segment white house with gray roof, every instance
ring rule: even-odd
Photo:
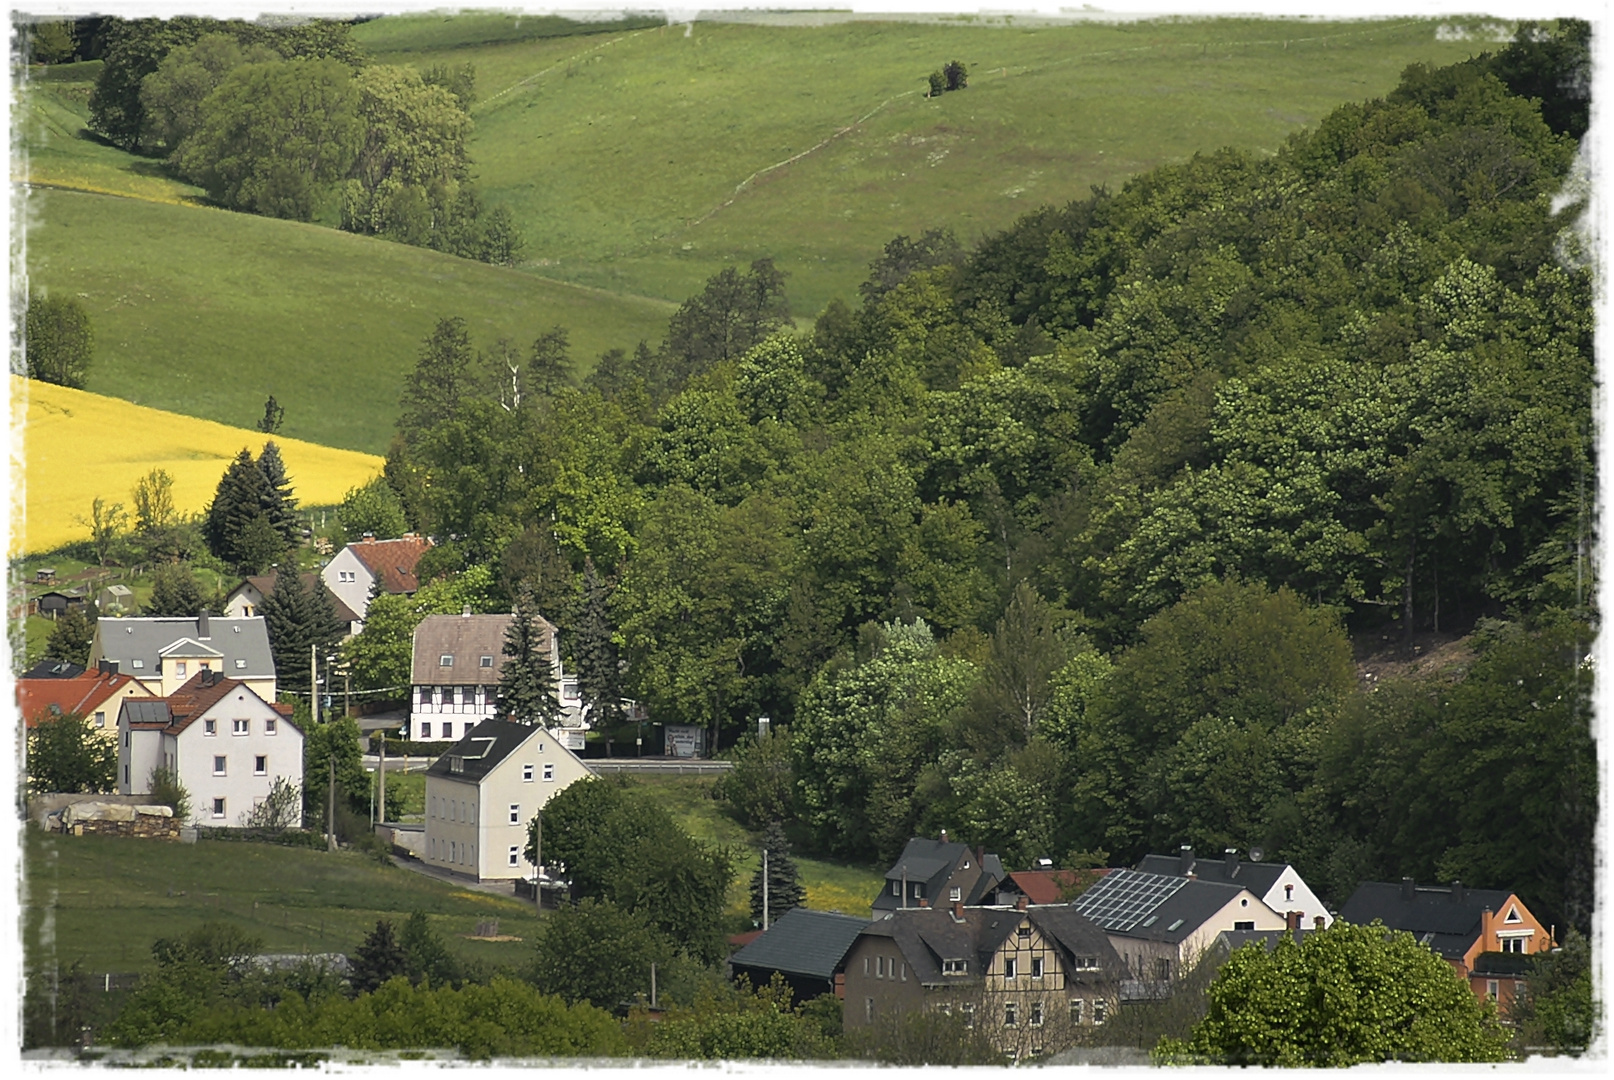
[[[572,783],[594,774],[546,728],[487,718],[477,724],[426,771],[425,863],[478,880],[529,879],[534,870],[525,857],[528,823],[549,800]]]
[[[204,612],[195,617],[161,617],[103,618],[97,621],[88,666],[97,667],[103,660],[116,665],[116,672],[134,677],[151,696],[168,697],[201,671],[215,672],[245,684],[264,701],[274,702],[277,691],[276,674],[265,621],[261,616],[246,618],[216,617]]]
[[[1284,915],[1297,914],[1300,925],[1310,928],[1325,928],[1331,925],[1334,918],[1292,865],[1280,862],[1251,861],[1240,858],[1236,849],[1226,849],[1220,859],[1197,857],[1192,847],[1184,844],[1176,856],[1147,854],[1135,867],[1139,871],[1241,885],[1259,897],[1273,911]],[[1262,853],[1257,849],[1252,852],[1258,858]]]

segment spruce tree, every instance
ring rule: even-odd
[[[82,606],[72,606],[57,617],[49,635],[44,651],[43,659],[87,665],[94,635],[94,622],[90,620]]]
[[[622,689],[619,656],[608,606],[612,586],[601,580],[591,558],[585,560],[582,610],[577,621],[573,647],[581,697],[590,708],[591,721],[597,726],[612,725],[620,721]]]
[[[293,490],[277,444],[270,440],[265,444],[256,464],[264,480],[265,487],[260,497],[263,512],[288,545],[295,545],[299,537],[300,524],[296,512],[298,501],[292,494]]]
[[[514,722],[551,726],[560,718],[561,712],[555,688],[550,650],[544,639],[544,630],[537,615],[531,590],[524,586],[519,589],[514,614],[506,634],[503,653],[506,658],[501,673],[499,688],[501,710]]]
[[[767,852],[768,908],[770,926],[788,909],[804,905],[805,890],[801,883],[798,869],[790,855],[790,846],[781,823],[773,820],[764,833],[763,846]],[[751,882],[751,916],[760,925],[763,915],[763,872],[760,865]]]
[[[247,448],[243,448],[225,472],[219,483],[213,500],[206,512],[204,524],[204,536],[210,550],[217,558],[233,565],[241,562],[240,536],[253,519],[264,515],[269,500],[267,480]]]
[[[265,619],[277,675],[284,685],[299,692],[306,690],[309,683],[310,649],[315,648],[322,659],[333,651],[343,634],[325,586],[316,579],[309,588],[305,586],[295,565],[289,562],[282,565],[276,573],[273,591],[263,599],[261,613]]]
[[[378,921],[374,930],[367,935],[355,953],[350,956],[350,983],[355,994],[373,992],[393,977],[408,974],[408,955],[398,940],[390,921],[383,919]]]
[[[164,617],[187,617],[197,615],[204,603],[202,593],[190,565],[186,563],[174,563],[158,567],[153,576],[153,587],[151,597],[144,610],[145,615]]]

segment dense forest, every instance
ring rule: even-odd
[[[787,325],[786,278],[767,259],[721,273],[677,311],[662,343],[607,354],[577,386],[561,327],[532,343],[477,342],[446,312],[409,378],[383,484],[354,495],[348,508],[443,540],[424,565],[448,600],[504,611],[523,582],[557,623],[590,699],[641,698],[658,721],[701,724],[738,756],[750,804],[793,816],[806,843],[842,857],[889,859],[908,835],[946,828],[1023,866],[1036,857],[1116,864],[1177,845],[1265,847],[1339,902],[1359,879],[1413,877],[1517,889],[1545,919],[1588,926],[1597,797],[1590,735],[1592,286],[1566,191],[1586,122],[1585,27],[1567,22],[1551,34],[1529,25],[1505,51],[1439,70],[1413,66],[1387,98],[1344,106],[1270,155],[1207,152],[1063,207],[1045,207],[966,247],[946,227],[890,241],[853,302],[835,301],[801,334]],[[1377,650],[1455,643],[1451,662],[1415,677],[1365,678],[1356,661]],[[397,652],[360,636],[354,658],[373,686],[389,685]],[[382,600],[376,635],[402,633],[432,602],[422,601]],[[789,730],[758,742],[749,734],[764,713]]]

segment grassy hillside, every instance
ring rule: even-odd
[[[227,466],[244,446],[258,453],[265,438],[261,433],[138,406],[126,401],[11,376],[13,416],[21,422],[25,473],[12,481],[10,490],[24,501],[24,518],[14,521],[9,554],[48,551],[68,542],[89,538],[89,528],[76,520],[89,515],[91,503],[97,496],[132,507],[131,491],[137,480],[153,468],[162,467],[174,477],[174,507],[182,513],[199,512],[210,501]],[[378,457],[277,436],[297,496],[304,505],[329,505],[340,501],[346,491],[378,474],[384,462]],[[169,376],[183,386],[183,373]]]
[[[190,845],[106,837],[63,837],[28,828],[23,845],[25,883],[24,955],[28,966],[56,959],[66,965],[82,957],[87,972],[138,972],[154,967],[149,948],[156,938],[186,932],[209,918],[229,921],[264,939],[267,952],[345,952],[355,948],[380,917],[400,923],[416,909],[426,912],[452,952],[464,958],[512,968],[528,962],[537,922],[530,903],[462,888],[409,870],[382,866],[366,855],[207,840]],[[523,940],[498,942],[469,940],[479,920],[498,918],[501,932]]]
[[[603,349],[661,337],[671,307],[544,280],[533,275],[315,226],[213,210],[52,189],[31,195],[26,249],[31,290],[64,290],[80,298],[92,320],[98,346],[87,389],[150,406],[248,428],[256,422],[270,393],[285,407],[285,434],[335,447],[381,454],[392,433],[402,381],[434,321],[445,314],[466,317],[475,343],[485,346],[504,335],[524,344],[557,323],[570,328],[574,356],[585,371]]]
[[[1410,62],[1450,63],[1484,47],[1479,41],[1437,40],[1437,22],[1411,19],[1339,23],[1236,20],[1115,23],[919,22],[848,21],[808,26],[716,24],[612,30],[582,37],[500,40],[498,16],[486,16],[468,36],[455,20],[422,16],[383,18],[356,28],[354,37],[383,62],[476,64],[479,98],[472,148],[485,197],[512,207],[529,239],[528,264],[548,276],[679,301],[725,263],[771,253],[792,276],[789,288],[798,315],[814,314],[833,295],[849,296],[871,257],[894,234],[947,224],[966,242],[1041,203],[1061,203],[1164,162],[1225,145],[1269,150],[1340,103],[1385,93]],[[924,97],[927,73],[955,57],[969,65],[969,88],[934,99]],[[519,33],[518,21],[506,18],[503,33]]]

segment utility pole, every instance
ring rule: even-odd
[[[380,745],[378,774],[379,786],[379,804],[380,808],[378,820],[384,821],[385,815],[385,753],[386,733],[385,729],[379,729]]]
[[[769,927],[769,885],[768,862],[768,850],[765,845],[762,852],[762,926],[765,933]]]
[[[310,696],[311,714],[313,721],[316,726],[320,721],[320,707],[318,693],[317,660],[317,644],[311,643],[310,648]]]
[[[535,899],[537,913],[541,916],[542,908],[542,804],[539,805],[536,816],[536,822]]]
[[[327,851],[336,851],[336,841],[334,835],[334,819],[335,797],[334,770],[334,751],[328,757],[329,778],[328,783],[327,834]]]

